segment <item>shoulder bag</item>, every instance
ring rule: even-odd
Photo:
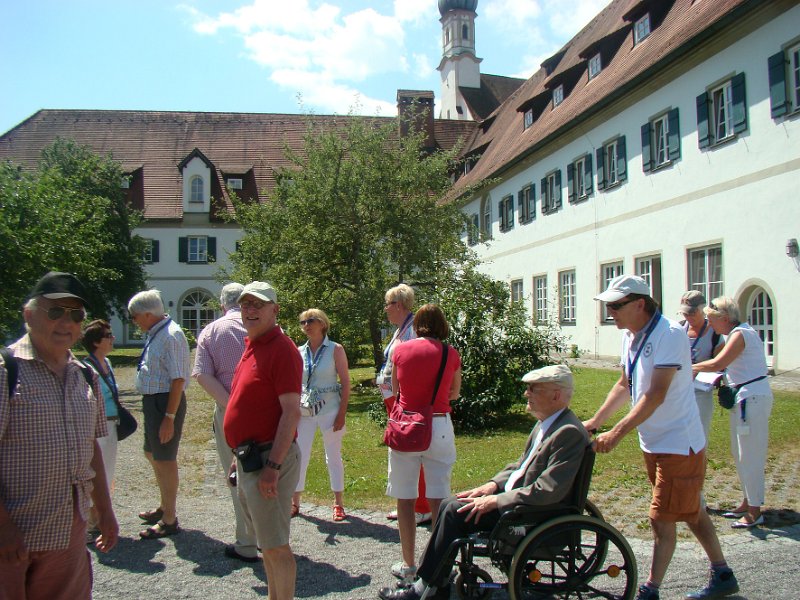
[[[406,452],[423,452],[430,447],[432,436],[432,429],[433,407],[447,361],[448,345],[443,343],[441,364],[436,379],[431,403],[425,407],[423,411],[417,412],[403,409],[399,400],[395,402],[390,413],[384,435],[384,443],[395,451]]]
[[[119,420],[117,424],[117,434],[118,442],[126,439],[136,431],[138,424],[134,416],[121,404],[113,370],[109,370],[109,374],[104,374],[93,356],[89,355],[85,361],[105,382],[112,392],[114,403],[116,404]]]
[[[765,379],[768,376],[764,375],[745,382],[736,386],[732,385],[720,385],[717,391],[718,399],[718,404],[725,409],[732,409],[736,402],[736,398],[741,387],[751,383]]]

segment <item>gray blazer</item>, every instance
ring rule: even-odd
[[[512,509],[518,505],[542,506],[554,504],[562,500],[569,492],[581,464],[585,449],[590,443],[590,437],[582,423],[568,407],[559,416],[545,435],[522,478],[520,487],[504,493],[504,487],[511,474],[522,464],[540,428],[541,422],[535,425],[528,439],[524,450],[518,461],[509,464],[492,479],[498,485],[497,498],[498,509],[501,513]]]

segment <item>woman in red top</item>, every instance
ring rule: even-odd
[[[434,526],[442,499],[450,496],[450,484],[452,469],[456,456],[453,427],[450,415],[450,401],[459,397],[461,382],[461,360],[457,351],[449,346],[447,361],[433,406],[432,439],[429,449],[422,452],[401,452],[389,449],[389,479],[386,494],[397,499],[398,524],[401,542],[403,564],[399,565],[404,580],[413,580],[415,573],[415,532],[414,505],[417,495],[417,481],[420,465],[424,466],[428,498],[431,508]],[[413,325],[418,338],[400,344],[394,351],[394,368],[392,374],[392,387],[398,402],[407,410],[419,411],[431,403],[437,376],[443,356],[443,342],[449,334],[449,327],[441,309],[436,304],[426,304],[416,312]]]

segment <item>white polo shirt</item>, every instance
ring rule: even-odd
[[[677,368],[663,402],[646,421],[638,426],[640,445],[643,452],[688,455],[691,451],[698,452],[705,447],[706,441],[694,395],[690,345],[688,337],[681,324],[662,316],[646,341],[632,374],[628,374],[632,384],[632,407],[636,404],[650,387],[653,371],[659,368]],[[622,363],[627,372],[628,360],[633,361],[644,334],[649,324],[636,337],[628,330],[623,336]]]

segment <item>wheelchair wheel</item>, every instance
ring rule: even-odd
[[[548,598],[575,599],[601,598],[627,600],[634,598],[637,584],[637,566],[632,550],[623,536],[615,529],[603,521],[583,515],[559,517],[544,523],[536,528],[524,538],[514,555],[508,576],[510,600],[528,600]]]
[[[601,512],[599,508],[591,501],[587,499],[583,513],[591,517],[605,521]]]
[[[457,596],[460,600],[485,600],[491,597],[493,590],[486,588],[481,588],[476,585],[480,582],[492,583],[493,579],[485,570],[472,566],[467,574],[463,573],[459,573],[455,580],[455,588]]]

